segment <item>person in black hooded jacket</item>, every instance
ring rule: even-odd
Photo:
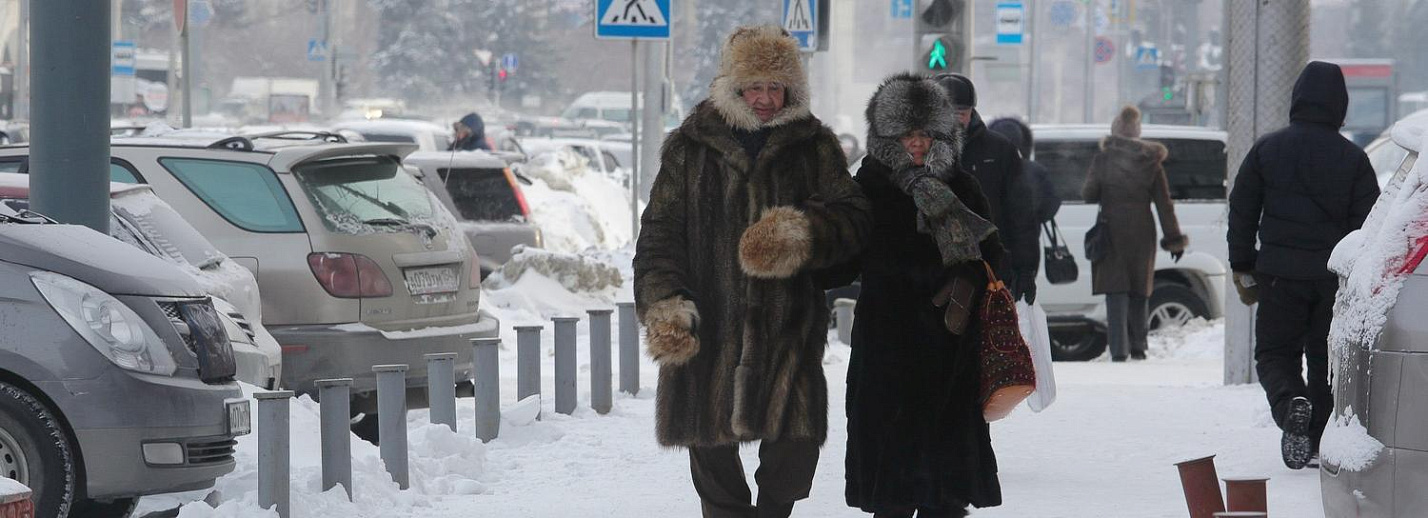
[[[1034,142],[1032,130],[1026,123],[1015,118],[1006,117],[997,119],[987,124],[988,130],[1000,135],[1016,147],[1022,157],[1023,170],[1027,181],[1032,185],[1035,203],[1035,220],[1039,225],[1051,222],[1061,207],[1062,201],[1056,193],[1050,177],[1050,171],[1043,165],[1031,159]]]
[[[485,125],[483,120],[476,112],[466,114],[459,122],[453,124],[456,139],[450,146],[449,151],[468,151],[483,150],[490,151],[491,147],[485,135]]]
[[[1326,265],[1333,249],[1342,238],[1362,225],[1380,193],[1366,153],[1339,134],[1347,113],[1348,96],[1342,72],[1336,64],[1309,62],[1293,88],[1289,126],[1260,138],[1245,157],[1231,190],[1228,244],[1234,283],[1244,304],[1260,303],[1256,321],[1256,368],[1276,422],[1283,431],[1281,450],[1286,465],[1294,470],[1305,467],[1317,450],[1319,440],[1331,413],[1333,401],[1328,380],[1327,339],[1338,282]],[[1301,377],[1301,357],[1308,361],[1308,381]]]
[[[975,108],[977,101],[975,86],[968,78],[959,74],[947,73],[934,76],[935,80],[946,90],[966,132],[962,153],[962,168],[977,178],[989,203],[993,221],[1007,250],[1007,260],[996,272],[1017,300],[1024,300],[1029,304],[1035,301],[1037,271],[1040,263],[1039,230],[1033,202],[1035,194],[1023,170],[1022,156],[1014,145],[999,134],[989,131]]]

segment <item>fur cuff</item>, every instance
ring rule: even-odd
[[[646,328],[647,352],[652,359],[662,365],[681,365],[686,363],[697,355],[699,348],[698,340],[695,334],[699,319],[696,304],[680,296],[674,296],[653,304],[645,313],[643,322]]]
[[[754,278],[771,279],[781,279],[793,277],[810,259],[812,241],[809,220],[804,213],[792,207],[783,206],[766,210],[760,220],[746,229],[741,238],[739,246],[740,263],[744,273]]]
[[[1167,237],[1161,240],[1160,243],[1161,248],[1167,252],[1176,253],[1184,252],[1188,248],[1189,238],[1185,235],[1178,235],[1180,236]]]

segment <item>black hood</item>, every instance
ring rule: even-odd
[[[1317,61],[1308,64],[1299,77],[1293,89],[1290,119],[1294,122],[1303,122],[1329,125],[1335,128],[1341,127],[1345,121],[1349,99],[1342,71],[1338,65]]]
[[[999,118],[987,125],[988,129],[1004,137],[1009,141],[1019,150],[1023,157],[1030,157],[1033,146],[1033,136],[1030,128],[1020,120],[1013,118]]]

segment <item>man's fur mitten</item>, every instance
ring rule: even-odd
[[[802,211],[792,207],[782,206],[766,210],[760,220],[747,228],[740,239],[739,248],[740,263],[744,272],[751,277],[763,279],[783,279],[792,277],[804,267],[810,258],[812,247],[810,220]]]

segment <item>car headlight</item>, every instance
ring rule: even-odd
[[[176,371],[176,363],[165,343],[140,316],[124,303],[99,289],[64,275],[44,271],[31,273],[32,283],[62,318],[84,339],[118,367],[133,371],[171,376]]]

